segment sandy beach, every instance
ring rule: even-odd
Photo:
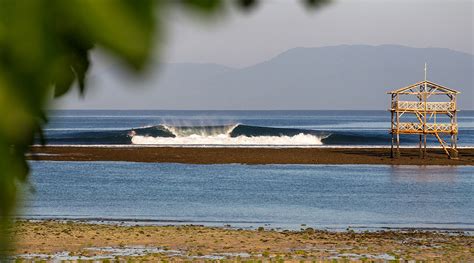
[[[415,260],[470,261],[474,260],[473,247],[474,237],[458,233],[425,232],[412,230],[402,231],[384,231],[359,233],[349,230],[342,232],[333,232],[314,230],[303,225],[301,231],[277,231],[269,229],[248,230],[197,226],[135,226],[92,224],[68,221],[17,221],[14,229],[17,239],[17,246],[13,254],[20,255],[24,258],[53,258],[89,260],[108,257],[113,259],[154,261],[161,260],[181,261],[188,260],[202,261],[215,259],[246,260],[282,260],[289,262],[317,260],[348,259],[359,261],[383,262],[387,260]]]
[[[128,147],[103,147],[89,146],[85,147],[65,146],[32,146],[28,158],[32,160],[67,161],[118,161],[141,162],[166,162],[177,163],[210,164],[240,163],[245,164],[375,164],[398,165],[474,165],[474,148],[459,149],[459,159],[448,159],[441,148],[428,149],[428,154],[426,158],[420,158],[418,149],[412,148],[401,148],[401,158],[390,158],[390,148],[384,148],[264,148],[213,148],[191,147],[142,147],[138,146]]]

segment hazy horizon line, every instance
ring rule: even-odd
[[[398,44],[380,44],[376,45],[370,44],[364,44],[339,44],[320,46],[296,46],[287,49],[275,55],[274,55],[255,63],[242,66],[238,66],[230,65],[222,63],[214,62],[185,61],[168,61],[164,60],[160,62],[158,61],[154,61],[155,63],[164,64],[177,65],[181,64],[202,65],[212,65],[223,66],[232,69],[242,69],[263,63],[271,60],[291,50],[298,49],[315,49],[345,47],[345,46],[350,47],[375,47],[375,48],[388,46],[397,47],[417,49],[443,49],[464,54],[467,55],[474,56],[474,48],[469,52],[464,51],[450,48],[446,47],[438,47],[434,46],[420,47]]]

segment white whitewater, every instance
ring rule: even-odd
[[[275,146],[298,145],[323,145],[322,141],[323,137],[301,133],[293,136],[243,136],[231,137],[231,133],[239,124],[231,125],[217,127],[213,127],[209,129],[203,129],[200,127],[179,127],[163,125],[163,126],[177,137],[156,137],[131,134],[131,138],[132,144],[143,145],[271,145]]]
[[[302,133],[294,136],[262,136],[250,137],[246,136],[230,137],[229,135],[223,134],[211,136],[204,136],[195,134],[183,137],[176,137],[172,138],[168,137],[160,137],[142,136],[136,135],[131,138],[133,144],[144,144],[167,145],[322,145],[321,139],[318,136],[303,134]]]

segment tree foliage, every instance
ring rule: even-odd
[[[17,201],[17,188],[27,181],[29,171],[25,156],[36,135],[41,135],[41,128],[47,121],[45,110],[53,96],[60,96],[68,92],[76,81],[81,93],[86,90],[86,75],[90,65],[89,54],[94,47],[99,46],[122,61],[131,71],[138,72],[146,66],[152,51],[163,38],[159,16],[174,8],[181,8],[208,16],[215,15],[228,6],[235,6],[247,10],[257,5],[258,0],[97,0],[0,0],[0,173],[0,240],[5,245],[7,235],[2,231],[8,218],[14,214]],[[306,4],[317,7],[328,0],[306,0]]]

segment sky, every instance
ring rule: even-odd
[[[414,47],[439,47],[474,54],[474,0],[337,0],[322,9],[308,11],[299,1],[287,0],[264,0],[253,10],[245,13],[232,8],[225,14],[210,20],[203,19],[178,11],[168,14],[164,17],[166,38],[160,45],[155,61],[167,63],[214,63],[239,68],[250,66],[270,59],[287,50],[297,47],[320,47],[337,45],[366,44],[370,45],[393,44]],[[114,109],[123,107],[123,100],[127,93],[137,93],[126,86],[141,86],[151,90],[158,85],[155,77],[135,78],[123,85],[117,84],[112,87],[103,83],[110,83],[107,78],[122,78],[124,75],[118,62],[99,52],[93,54],[93,66],[89,76],[89,91],[83,100],[74,92],[56,102],[55,108],[66,109],[82,109],[99,108]],[[167,109],[181,109],[187,107],[178,100],[173,104],[167,103]],[[147,76],[160,74],[158,62],[151,66]],[[127,109],[139,108],[140,99],[127,103]],[[272,108],[271,105],[262,105],[261,109]],[[106,92],[117,96],[103,96]],[[149,92],[144,92],[142,96],[150,96]],[[157,104],[156,109],[162,108]]]
[[[237,67],[246,66],[263,61],[291,48],[298,47],[316,47],[346,44],[367,44],[371,45],[396,44],[414,47],[444,47],[473,54],[474,0],[337,0],[319,11],[307,10],[299,1],[289,0],[267,0],[254,10],[247,14],[232,12],[230,16],[221,19],[216,23],[198,23],[194,20],[178,15],[174,16],[170,24],[169,39],[165,49],[165,60],[171,62],[188,62],[215,63]]]

